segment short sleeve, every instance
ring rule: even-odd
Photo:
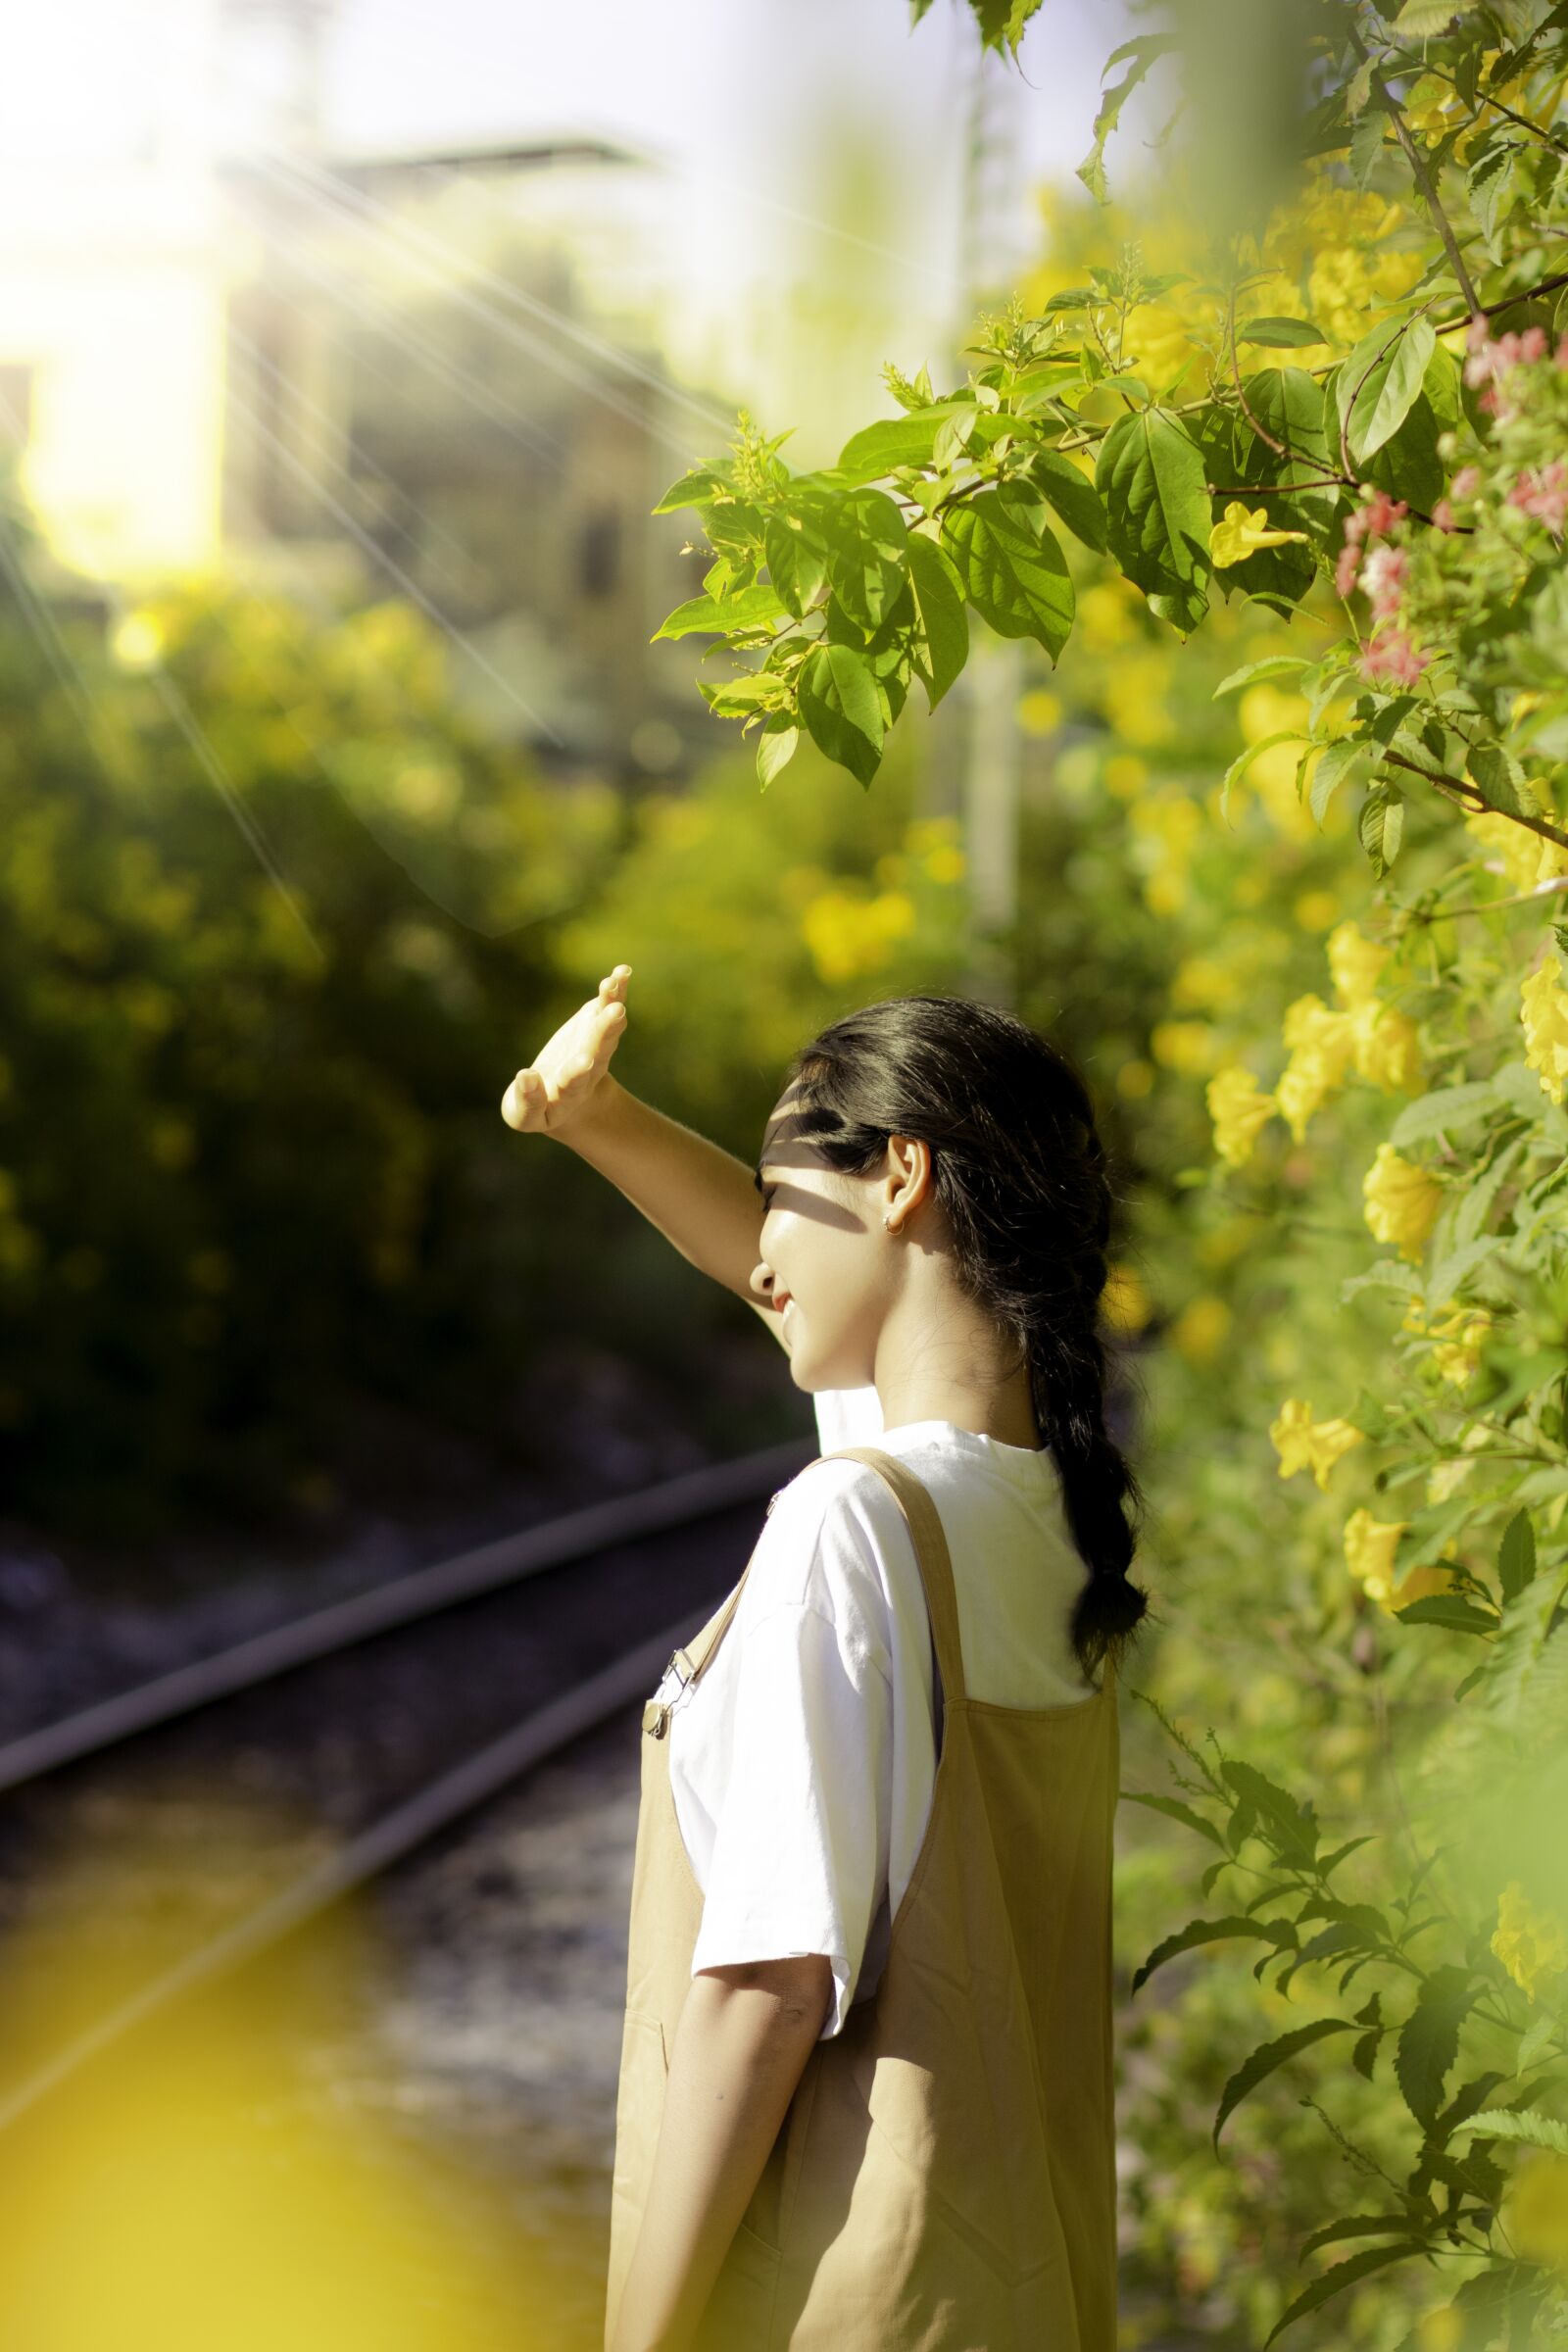
[[[858,1980],[868,1934],[887,1884],[892,1772],[892,1690],[863,1630],[806,1602],[777,1605],[746,1631],[741,1644],[730,1771],[718,1813],[692,1970],[821,1952],[833,1967],[834,2000],[820,2039],[841,2032]]]

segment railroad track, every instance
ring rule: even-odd
[[[427,1567],[175,1670],[0,1746],[0,1788],[23,1813],[22,1839],[58,1822],[58,1803],[111,1767],[123,1778],[131,1742],[137,1757],[212,1786],[243,1755],[334,1832],[330,1849],[134,1991],[20,2082],[0,2085],[0,2132],[147,2018],[240,1966],[514,1784],[520,1776],[652,1690],[673,1648],[688,1638],[733,1584],[756,1538],[764,1501],[817,1452],[802,1439],[584,1508]]]

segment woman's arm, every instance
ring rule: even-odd
[[[676,2028],[649,2195],[608,2352],[687,2352],[737,2226],[752,2196],[833,2000],[833,1969],[823,1954],[704,1970],[693,1979]]]
[[[760,1307],[749,1280],[759,1261],[762,1207],[749,1167],[736,1156],[630,1094],[607,1071],[582,1110],[562,1130],[560,1139],[611,1180],[690,1263]],[[780,1319],[771,1308],[760,1309],[775,1328]]]
[[[510,1084],[502,1101],[502,1118],[521,1133],[546,1133],[570,1147],[616,1185],[687,1260],[748,1301],[783,1346],[780,1315],[751,1290],[763,1213],[751,1170],[739,1158],[639,1101],[616,1082],[608,1067],[627,1024],[625,993],[631,967],[620,964],[601,981],[597,995],[571,1015]]]

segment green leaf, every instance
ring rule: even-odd
[[[998,491],[988,491],[949,512],[943,529],[969,603],[998,634],[1008,638],[1035,637],[1055,660],[1070,633],[1075,604],[1072,582],[1059,545],[1048,529],[1037,536],[1006,507]]]
[[[885,622],[906,582],[907,532],[898,504],[884,492],[862,486],[821,505],[819,525],[827,548],[828,576],[834,598],[867,637]]]
[[[1190,1827],[1226,1852],[1224,1840],[1217,1827],[1191,1807],[1176,1799],[1159,1794],[1123,1790],[1119,1792],[1123,1801],[1137,1802]]]
[[[1353,2216],[1331,2223],[1313,2231],[1300,2247],[1298,2260],[1326,2245],[1358,2235],[1395,2235],[1408,2239],[1412,2230],[1412,2216],[1406,2212],[1401,2214]]]
[[[1474,0],[1406,0],[1396,19],[1392,29],[1406,40],[1423,40],[1443,34],[1457,17],[1467,14]]]
[[[1212,2141],[1217,2151],[1219,2133],[1225,2122],[1244,2097],[1271,2073],[1301,2050],[1335,2033],[1355,2031],[1352,2020],[1324,2019],[1298,2029],[1255,2049],[1225,2085],[1212,2130]]]
[[[1328,2269],[1289,2305],[1264,2339],[1263,2352],[1288,2326],[1335,2296],[1356,2280],[1390,2265],[1427,2252],[1426,2240],[1414,2234],[1405,2242],[1382,2248],[1371,2248]]]
[[[944,402],[900,417],[876,421],[854,435],[844,446],[833,471],[841,484],[849,488],[877,481],[901,466],[924,466],[932,462],[935,439],[941,424],[963,403]]]
[[[1207,611],[1208,539],[1210,509],[1202,457],[1182,423],[1156,408],[1119,418],[1101,442],[1095,483],[1106,505],[1108,549],[1130,580],[1145,592],[1152,610],[1186,636]]]
[[[1324,424],[1323,397],[1317,382],[1301,368],[1291,367],[1257,371],[1244,385],[1247,404],[1261,430],[1251,431],[1245,417],[1238,424],[1238,483],[1262,490],[1290,489],[1291,495],[1265,499],[1270,517],[1286,527],[1307,528],[1320,546],[1328,545],[1342,499],[1342,489],[1324,474],[1339,471],[1338,451],[1330,452]],[[1247,587],[1281,585],[1293,596],[1301,594],[1313,575],[1311,548],[1294,546],[1260,551],[1235,569],[1233,576]]]
[[[1399,1622],[1435,1625],[1449,1631],[1487,1636],[1494,1635],[1499,1621],[1494,1613],[1482,1609],[1456,1592],[1425,1595],[1401,1608],[1396,1606],[1392,1612]]]
[[[1029,462],[1028,476],[1056,514],[1081,541],[1095,551],[1104,553],[1107,542],[1107,522],[1103,502],[1094,483],[1067,459],[1053,451],[1041,451]]]
[[[1431,2124],[1440,2106],[1444,2082],[1457,2053],[1459,2029],[1484,1989],[1465,1967],[1443,1964],[1433,1969],[1420,1987],[1414,2006],[1399,2033],[1395,2063],[1396,2081],[1413,2117],[1425,2127]]]
[[[1351,177],[1357,189],[1366,189],[1379,163],[1387,135],[1387,119],[1382,109],[1368,107],[1356,121],[1349,144],[1348,165]]]
[[[1311,321],[1290,317],[1265,316],[1253,318],[1237,329],[1236,340],[1240,343],[1249,343],[1272,347],[1313,346],[1325,342],[1324,333]]]
[[[1095,121],[1093,146],[1075,172],[1102,205],[1108,201],[1102,157],[1107,139],[1116,126],[1125,101],[1146,77],[1158,59],[1178,46],[1174,36],[1145,35],[1126,42],[1107,59],[1106,73],[1116,64],[1130,59],[1129,70],[1121,80],[1103,93]]]
[[[1470,165],[1466,177],[1467,194],[1471,212],[1494,263],[1504,259],[1500,246],[1500,229],[1513,198],[1515,175],[1515,149],[1507,143],[1490,146]]]
[[[1540,808],[1527,796],[1524,787],[1524,772],[1518,761],[1501,745],[1482,744],[1474,747],[1467,755],[1466,763],[1472,777],[1494,808],[1515,817],[1526,814],[1538,818],[1542,813]]]
[[[1401,332],[1392,332],[1386,321],[1379,324],[1355,348],[1341,368],[1339,384],[1340,416],[1353,460],[1362,464],[1387,443],[1403,422],[1421,393],[1423,376],[1436,347],[1436,335],[1430,319],[1417,315]]]
[[[845,644],[828,644],[815,647],[802,667],[798,690],[799,711],[815,745],[866,786],[879,765],[886,729],[877,682],[862,653]]]
[[[1264,1940],[1278,1947],[1289,1940],[1278,1925],[1239,1916],[1231,1916],[1212,1920],[1197,1919],[1161,1941],[1134,1973],[1129,1989],[1135,1993],[1159,1965],[1182,1952],[1217,1941],[1239,1937]]]
[[[710,467],[700,467],[690,470],[668,489],[651,511],[655,515],[706,505],[718,493],[726,490],[728,486],[723,477]]]
[[[773,587],[759,583],[718,601],[706,594],[686,602],[666,617],[651,641],[679,638],[694,633],[734,634],[738,630],[770,626],[791,616]]]
[[[1216,700],[1221,696],[1257,681],[1289,674],[1307,666],[1305,657],[1271,655],[1246,664],[1227,675],[1213,691],[1211,699]]]
[[[827,554],[825,544],[798,517],[778,512],[768,517],[763,541],[772,587],[789,612],[800,618],[821,593],[827,578]]]
[[[1219,817],[1222,822],[1226,821],[1229,796],[1232,786],[1244,776],[1255,759],[1268,750],[1285,743],[1298,744],[1305,750],[1299,730],[1288,728],[1274,731],[1247,747],[1229,765],[1222,780],[1219,804]]]
[[[1440,425],[1431,404],[1423,392],[1411,409],[1400,429],[1364,465],[1365,479],[1421,512],[1429,512],[1443,493],[1446,475],[1438,448]]]
[[[1333,793],[1339,785],[1349,777],[1368,750],[1365,743],[1352,738],[1341,738],[1329,744],[1324,750],[1313,770],[1309,791],[1311,812],[1321,830]]]
[[[1402,796],[1383,784],[1374,784],[1367,792],[1357,820],[1358,838],[1372,865],[1375,878],[1381,881],[1396,857],[1402,835],[1403,813]]]
[[[1533,2109],[1511,2110],[1482,2110],[1467,2120],[1461,2128],[1489,2136],[1536,2145],[1568,2156],[1568,2124]]]
[[[1537,1570],[1536,1551],[1533,1525],[1528,1510],[1521,1508],[1514,1513],[1503,1533],[1497,1556],[1497,1568],[1500,1587],[1505,1603],[1511,1600],[1533,1581]]]
[[[760,785],[763,790],[789,762],[798,748],[801,732],[785,712],[774,712],[765,724],[758,743],[756,764]]]
[[[1270,1843],[1285,1861],[1306,1868],[1314,1863],[1320,1834],[1312,1806],[1299,1801],[1256,1768],[1247,1763],[1233,1760],[1225,1763],[1221,1771],[1228,1786],[1251,1807]]]
[[[907,553],[917,637],[911,653],[912,667],[926,689],[929,708],[933,710],[965,666],[968,651],[968,626],[962,582],[955,564],[937,542],[917,531],[908,538]]]
[[[1493,1081],[1489,1079],[1436,1090],[1414,1100],[1400,1112],[1387,1139],[1401,1152],[1410,1143],[1458,1130],[1496,1107],[1496,1092]]]

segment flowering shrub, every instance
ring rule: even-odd
[[[1290,1773],[1198,1750],[1173,1724],[1179,1797],[1124,1792],[1204,1840],[1201,1900],[1226,1903],[1162,1936],[1132,1980],[1227,1941],[1246,1948],[1270,2034],[1230,2069],[1211,2137],[1281,2069],[1345,2052],[1332,2092],[1377,2150],[1309,2100],[1341,2152],[1376,2179],[1365,2211],[1300,2162],[1327,2200],[1298,2252],[1337,2255],[1302,2285],[1268,2278],[1247,2308],[1260,2344],[1339,2299],[1334,2337],[1410,2352],[1568,2341],[1568,2012],[1553,1956],[1568,1930],[1565,1786],[1568,1204],[1568,930],[1543,926],[1568,882],[1567,375],[1558,253],[1568,216],[1560,123],[1568,20],[1540,1],[1465,10],[1409,0],[1395,19],[1324,0],[1303,34],[1300,189],[1215,252],[1182,240],[1168,200],[1156,230],[1081,255],[1069,234],[1004,312],[982,322],[962,385],[888,369],[899,412],[853,436],[834,467],[797,475],[748,419],[728,455],[689,473],[662,504],[694,513],[712,556],[702,592],[664,622],[666,634],[708,633],[742,659],[706,699],[754,736],[764,789],[806,740],[868,787],[915,682],[933,709],[963,671],[973,625],[1037,645],[1064,711],[1092,691],[1117,745],[1092,771],[1148,912],[1193,950],[1172,980],[1173,1005],[1115,1080],[1131,1103],[1171,1078],[1200,1096],[1213,1159],[1174,1180],[1215,1212],[1198,1231],[1206,1278],[1165,1335],[1187,1364],[1296,1370],[1300,1348],[1279,1317],[1396,1314],[1372,1383],[1340,1395],[1348,1348],[1275,1404],[1278,1474],[1308,1472],[1300,1550],[1316,1564],[1331,1488],[1360,1479],[1369,1498],[1336,1514],[1334,1585],[1295,1562],[1272,1625],[1349,1715],[1345,1673],[1385,1677],[1421,1720],[1398,1859],[1333,1845]],[[1250,2140],[1251,2191],[1143,2208],[1194,2295],[1257,2247],[1235,2216],[1293,2193],[1299,2138],[1283,2168]],[[1233,635],[1240,609],[1254,641],[1213,691],[1237,710],[1242,748],[1200,774],[1157,636]],[[1365,1760],[1356,1723],[1319,1714],[1289,1683],[1273,1696],[1349,1802]],[[1081,176],[1104,198],[1104,146],[1126,95],[1179,43],[1147,33],[1123,45]],[[1275,1001],[1296,949],[1258,918],[1293,875],[1298,924],[1325,935],[1326,972]],[[1218,1973],[1184,1982],[1181,2057],[1195,2073],[1218,2034]],[[1250,1286],[1249,1260],[1271,1217],[1306,1237],[1298,1271],[1264,1254],[1275,1327]],[[1267,860],[1225,840],[1250,796],[1266,809],[1279,851]],[[1311,1222],[1290,1196],[1344,1181],[1356,1223]],[[1231,1509],[1263,1522],[1256,1452],[1229,1468]],[[1005,47],[1032,12],[977,5],[985,37]],[[1181,2136],[1155,2082],[1138,2079],[1155,2143]],[[1359,1614],[1347,1651],[1329,1636],[1348,1587]],[[1321,1178],[1307,1147],[1327,1118],[1339,1123]],[[1224,939],[1199,926],[1229,889]]]

